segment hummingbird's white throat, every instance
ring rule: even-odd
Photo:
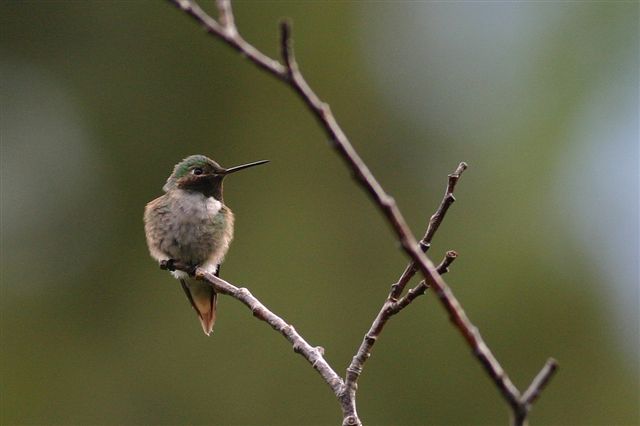
[[[208,212],[212,215],[214,215],[218,213],[222,207],[222,203],[218,200],[212,196],[207,198],[206,203],[206,208]]]
[[[222,209],[222,202],[214,198],[213,196],[207,197],[203,193],[190,191],[178,190],[180,191],[179,196],[175,198],[177,205],[188,221],[189,218],[198,220],[216,215]]]

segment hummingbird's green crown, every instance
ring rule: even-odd
[[[211,159],[203,155],[192,155],[187,157],[175,165],[172,173],[163,188],[164,192],[177,188],[180,180],[191,174],[208,175],[214,174],[225,171],[220,165]]]

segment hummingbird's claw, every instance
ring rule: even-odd
[[[176,270],[175,265],[175,260],[173,259],[166,259],[168,260],[164,260],[160,261],[160,268],[163,270],[175,271]]]
[[[193,265],[184,263],[178,260],[172,259],[168,259],[160,261],[160,268],[163,270],[167,270],[173,272],[179,270],[186,272],[189,276],[195,276],[197,267],[197,265]]]

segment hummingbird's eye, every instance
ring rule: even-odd
[[[203,173],[203,169],[198,167],[197,167],[193,169],[192,172],[195,175],[202,175]]]

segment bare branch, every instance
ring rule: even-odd
[[[428,287],[423,280],[404,297],[399,302],[394,302],[389,299],[386,300],[376,317],[347,369],[347,373],[345,381],[345,386],[354,401],[357,391],[357,382],[363,370],[365,362],[370,358],[372,349],[389,319],[407,306],[416,298],[420,295],[425,293]],[[448,267],[457,257],[457,253],[453,251],[449,251],[446,256],[438,267],[438,272],[441,274],[448,272]]]
[[[407,292],[407,294],[397,301],[394,305],[394,314],[402,310],[414,301],[418,297],[426,293],[429,287],[424,280],[418,284]],[[445,257],[437,267],[437,272],[441,275],[447,273],[452,262],[456,260],[458,256],[457,252],[451,250],[446,253]]]
[[[304,357],[321,376],[330,387],[336,396],[340,396],[343,386],[343,379],[335,372],[324,358],[324,349],[320,347],[313,347],[288,323],[270,310],[245,288],[240,288],[200,268],[194,268],[190,265],[184,264],[175,260],[168,268],[166,264],[161,264],[161,269],[180,270],[195,276],[197,279],[206,281],[219,293],[230,296],[239,301],[249,308],[255,317],[265,322],[287,339],[292,345],[295,352]]]
[[[442,201],[436,212],[431,216],[427,230],[422,241],[430,244],[436,232],[443,220],[446,213],[451,205],[455,202],[455,198],[453,194],[457,183],[462,174],[468,167],[465,162],[461,162],[453,173],[448,175],[448,185]]]
[[[453,250],[450,250],[446,252],[445,257],[437,267],[437,272],[441,275],[445,274],[445,273],[449,272],[449,266],[456,260],[458,256],[457,252]]]
[[[558,364],[556,360],[551,358],[547,360],[545,365],[534,379],[522,396],[522,403],[529,407],[536,401],[542,391],[546,386],[558,369]]]
[[[230,0],[216,0],[216,4],[218,8],[219,14],[219,21],[223,28],[233,36],[237,33],[237,29],[235,25],[234,17],[231,5]]]
[[[291,26],[290,22],[286,20],[282,20],[280,23],[280,49],[281,57],[284,63],[287,70],[287,73],[290,77],[294,69],[297,70],[297,63],[294,56],[292,41],[291,36]]]
[[[511,407],[514,413],[522,411],[523,404],[518,390],[511,381],[483,339],[478,330],[471,322],[458,301],[433,264],[425,254],[429,246],[425,243],[437,229],[453,199],[445,194],[445,200],[440,216],[437,211],[429,225],[433,229],[429,237],[429,228],[421,246],[410,230],[393,198],[387,194],[357,153],[340,127],[327,104],[321,101],[305,80],[298,68],[292,49],[290,25],[286,23],[281,25],[281,50],[285,66],[263,54],[248,43],[237,32],[231,33],[201,10],[194,2],[187,0],[169,0],[204,26],[207,32],[219,38],[246,57],[258,67],[288,84],[296,92],[327,134],[332,142],[334,148],[352,172],[355,179],[370,196],[393,230],[404,251],[409,257],[415,269],[423,275],[426,285],[435,290],[442,305],[448,313],[450,318]],[[343,425],[361,425],[355,409],[355,382],[350,375],[359,374],[358,369],[348,370],[345,382],[352,385],[344,386],[340,399],[343,410]],[[226,14],[224,25],[228,25],[232,7],[226,1],[222,1],[221,15]],[[391,290],[397,298],[401,293],[408,280],[401,286],[397,286]],[[455,181],[466,166],[465,165],[447,188],[447,192],[453,192]],[[390,309],[394,300],[388,300],[382,309]],[[366,337],[375,341],[374,337],[368,333]],[[372,328],[380,325],[374,321]],[[408,271],[407,276],[415,273]]]
[[[416,269],[415,262],[410,262],[405,269],[397,283],[391,286],[391,290],[385,302],[375,318],[369,330],[365,335],[361,344],[347,369],[345,384],[354,399],[357,391],[357,382],[367,359],[371,356],[371,351],[388,320],[411,303],[419,296],[426,293],[428,285],[423,281],[405,295],[402,299],[398,299],[409,280],[415,275]],[[449,174],[447,185],[442,201],[436,211],[430,218],[426,233],[420,243],[420,247],[425,253],[429,248],[432,240],[448,209],[455,200],[453,192],[462,173],[468,167],[466,163],[461,162],[453,173]],[[440,275],[449,271],[448,267],[457,257],[456,251],[449,251],[437,269]]]
[[[196,21],[203,26],[206,32],[217,37],[248,59],[257,66],[272,75],[282,80],[287,80],[287,73],[285,67],[277,61],[268,57],[247,42],[238,34],[237,30],[230,32],[206,13],[192,0],[167,0],[185,12]],[[231,11],[230,1],[226,1],[224,7]],[[233,16],[232,11],[227,16]]]
[[[528,416],[533,404],[539,396],[541,392],[546,386],[551,379],[558,368],[558,364],[556,360],[552,358],[549,358],[541,370],[532,381],[528,388],[521,397],[519,408],[513,410],[512,419],[512,426],[526,426]]]
[[[425,234],[419,243],[422,250],[425,254],[429,250],[434,236],[445,216],[449,208],[456,200],[453,194],[457,183],[463,173],[468,167],[465,162],[461,162],[453,173],[449,174],[447,185],[442,201],[434,214],[430,218]],[[390,296],[391,300],[396,300],[402,293],[406,285],[415,274],[417,270],[415,262],[411,262],[405,269],[398,281],[392,286]]]

